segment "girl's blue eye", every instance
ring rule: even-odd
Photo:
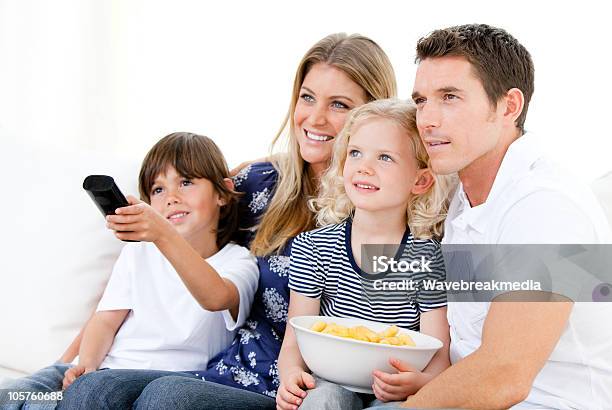
[[[313,102],[316,100],[310,95],[305,93],[301,95],[300,98],[306,102]]]
[[[162,192],[162,188],[160,187],[154,187],[151,191],[151,195],[154,195],[158,194]]]
[[[184,186],[192,185],[194,183],[190,180],[183,180],[182,182],[181,180],[181,185]]]
[[[356,150],[350,150],[349,153],[349,157],[356,158],[360,156],[362,156],[361,155],[360,151]]]
[[[385,154],[381,154],[379,157],[382,161],[389,162],[393,162],[393,160],[389,155]]]

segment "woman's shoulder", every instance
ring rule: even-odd
[[[240,192],[256,191],[254,188],[263,186],[266,187],[272,186],[276,184],[278,177],[278,171],[271,162],[257,162],[248,165],[238,172],[233,178],[235,189]]]
[[[256,162],[244,167],[238,174],[233,177],[235,191],[241,194],[239,200],[239,230],[235,235],[233,240],[242,245],[250,243],[255,233],[254,227],[259,223],[261,218],[265,212],[275,192],[278,178],[278,172],[271,162]]]

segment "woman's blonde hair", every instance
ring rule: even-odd
[[[391,121],[403,128],[411,142],[412,149],[415,155],[419,169],[429,168],[429,158],[426,150],[419,136],[416,124],[416,107],[411,103],[395,99],[386,99],[371,102],[354,109],[350,114],[334,145],[332,161],[328,170],[321,180],[321,189],[318,198],[309,201],[309,206],[316,214],[317,224],[321,226],[340,222],[353,214],[354,207],[345,191],[343,173],[351,132],[363,121],[374,117]],[[438,239],[442,237],[444,220],[447,214],[449,193],[454,181],[454,177],[438,176],[434,174],[434,183],[424,194],[412,195],[406,210],[407,216],[406,220],[414,237],[422,239],[434,238]]]
[[[316,43],[303,57],[298,67],[294,81],[290,107],[280,129],[272,143],[271,152],[280,151],[286,153],[281,155],[271,155],[273,165],[279,173],[279,179],[274,196],[258,227],[257,233],[251,245],[251,250],[254,255],[261,256],[281,251],[288,240],[300,233],[315,228],[314,216],[308,207],[307,201],[318,193],[317,182],[312,169],[301,156],[294,129],[293,118],[301,87],[306,75],[315,64],[324,63],[343,71],[347,76],[364,90],[367,101],[392,97],[396,95],[396,83],[395,76],[391,63],[384,51],[371,39],[357,34],[349,35],[342,33],[329,35]]]

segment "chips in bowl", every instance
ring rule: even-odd
[[[318,321],[313,324],[310,329],[317,332],[364,341],[369,342],[386,344],[400,346],[416,346],[413,340],[408,334],[399,332],[399,328],[393,325],[381,332],[376,332],[363,325],[351,327],[347,327],[333,323],[327,323],[323,321]]]
[[[389,363],[389,359],[395,358],[407,363],[419,370],[424,369],[434,355],[442,346],[442,341],[428,335],[386,324],[359,319],[317,316],[298,316],[290,319],[289,323],[295,331],[298,345],[304,361],[313,373],[329,381],[339,384],[352,391],[372,394],[372,371],[377,370],[389,373],[398,373]],[[399,344],[400,339],[408,343]],[[385,344],[380,342],[386,338]]]

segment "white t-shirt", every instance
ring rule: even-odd
[[[461,184],[454,194],[445,224],[444,244],[584,244],[611,243],[609,225],[593,193],[584,185],[563,174],[543,158],[534,135],[523,135],[510,146],[504,158],[486,202],[471,208]],[[609,324],[612,313],[612,303],[575,302],[567,326],[553,352],[535,380],[528,398],[515,408],[554,408],[559,409],[582,408],[609,408],[612,404],[612,328]],[[483,324],[489,310],[489,302],[448,302],[448,313],[451,335],[451,362],[455,363],[474,352],[481,344]]]
[[[211,312],[202,308],[189,292],[171,264],[152,243],[143,242],[126,244],[116,262],[97,311],[127,309],[131,310],[117,333],[110,350],[99,368],[151,369],[175,371],[196,370],[206,368],[209,359],[228,346],[233,338],[234,330],[243,324],[249,312],[257,286],[259,275],[256,260],[246,248],[230,243],[206,260],[221,276],[232,281],[238,289],[240,297],[238,319],[234,322],[229,311]]]

